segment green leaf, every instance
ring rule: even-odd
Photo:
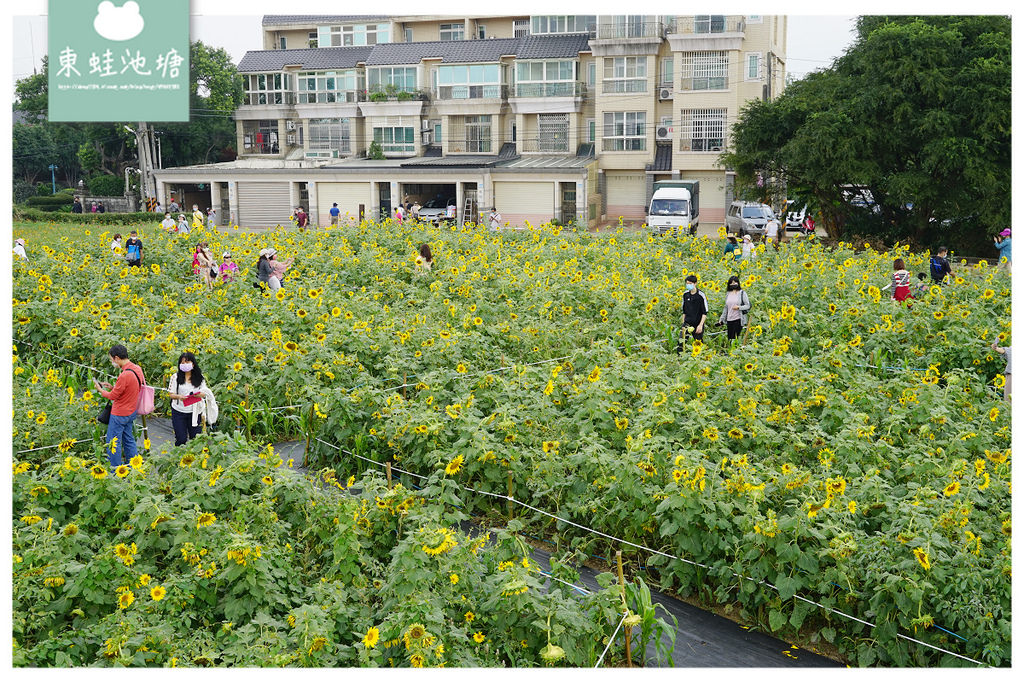
[[[773,609],[769,614],[769,625],[772,631],[777,631],[783,627],[786,623],[787,619],[781,611]]]

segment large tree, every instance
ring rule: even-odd
[[[735,168],[741,181],[753,185],[759,176],[779,178],[794,192],[810,197],[825,216],[833,235],[842,236],[846,219],[858,218],[856,231],[923,244],[950,241],[972,248],[984,244],[984,229],[1005,226],[1010,217],[1010,19],[998,16],[860,17],[859,18],[855,44],[830,67],[793,83],[781,96],[770,102],[756,101],[745,106],[733,130],[733,148],[723,160]],[[860,210],[854,197],[860,187],[877,204],[876,212]]]

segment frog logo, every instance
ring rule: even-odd
[[[131,0],[127,2],[121,7],[117,7],[108,0],[99,4],[93,26],[96,32],[102,37],[112,41],[126,41],[138,36],[143,30],[145,22],[139,11],[139,5]]]

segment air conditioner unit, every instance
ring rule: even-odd
[[[427,131],[431,130],[431,123],[428,119],[423,119],[421,122],[421,131]]]
[[[722,151],[722,147],[718,146],[712,146],[714,147],[710,147],[710,151],[714,151],[717,152]]]
[[[659,141],[671,141],[673,132],[673,127],[669,126],[659,126],[656,131],[656,139]]]
[[[294,121],[288,120],[290,121],[286,121],[286,130],[291,131],[297,130],[296,129],[296,124]]]
[[[659,91],[659,100],[666,100],[673,99],[673,92],[671,88],[662,87]]]
[[[428,145],[432,144],[432,131],[428,130],[424,130],[422,133],[422,145]]]
[[[289,145],[295,145],[296,137],[294,134],[287,134],[286,137],[286,143]]]

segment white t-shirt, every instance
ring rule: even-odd
[[[499,228],[502,218],[501,214],[495,211],[489,214],[490,227],[495,228]]]
[[[168,392],[175,394],[187,395],[199,390],[205,388],[205,380],[199,387],[195,387],[188,381],[178,387],[177,380],[178,373],[176,371],[171,374],[168,386]],[[181,400],[174,399],[171,404],[173,409],[179,412],[192,414],[193,410],[193,406],[185,406]]]
[[[160,224],[167,230],[172,230],[177,224],[173,218],[168,217],[163,220]]]
[[[121,242],[118,240],[112,240],[110,247],[115,254],[118,250],[123,249]]]
[[[27,260],[27,255],[24,246],[20,244],[15,244],[13,251],[14,253],[24,260]]]
[[[779,224],[777,220],[773,219],[767,222],[765,228],[767,238],[768,237],[773,238],[777,237],[779,228]]]

